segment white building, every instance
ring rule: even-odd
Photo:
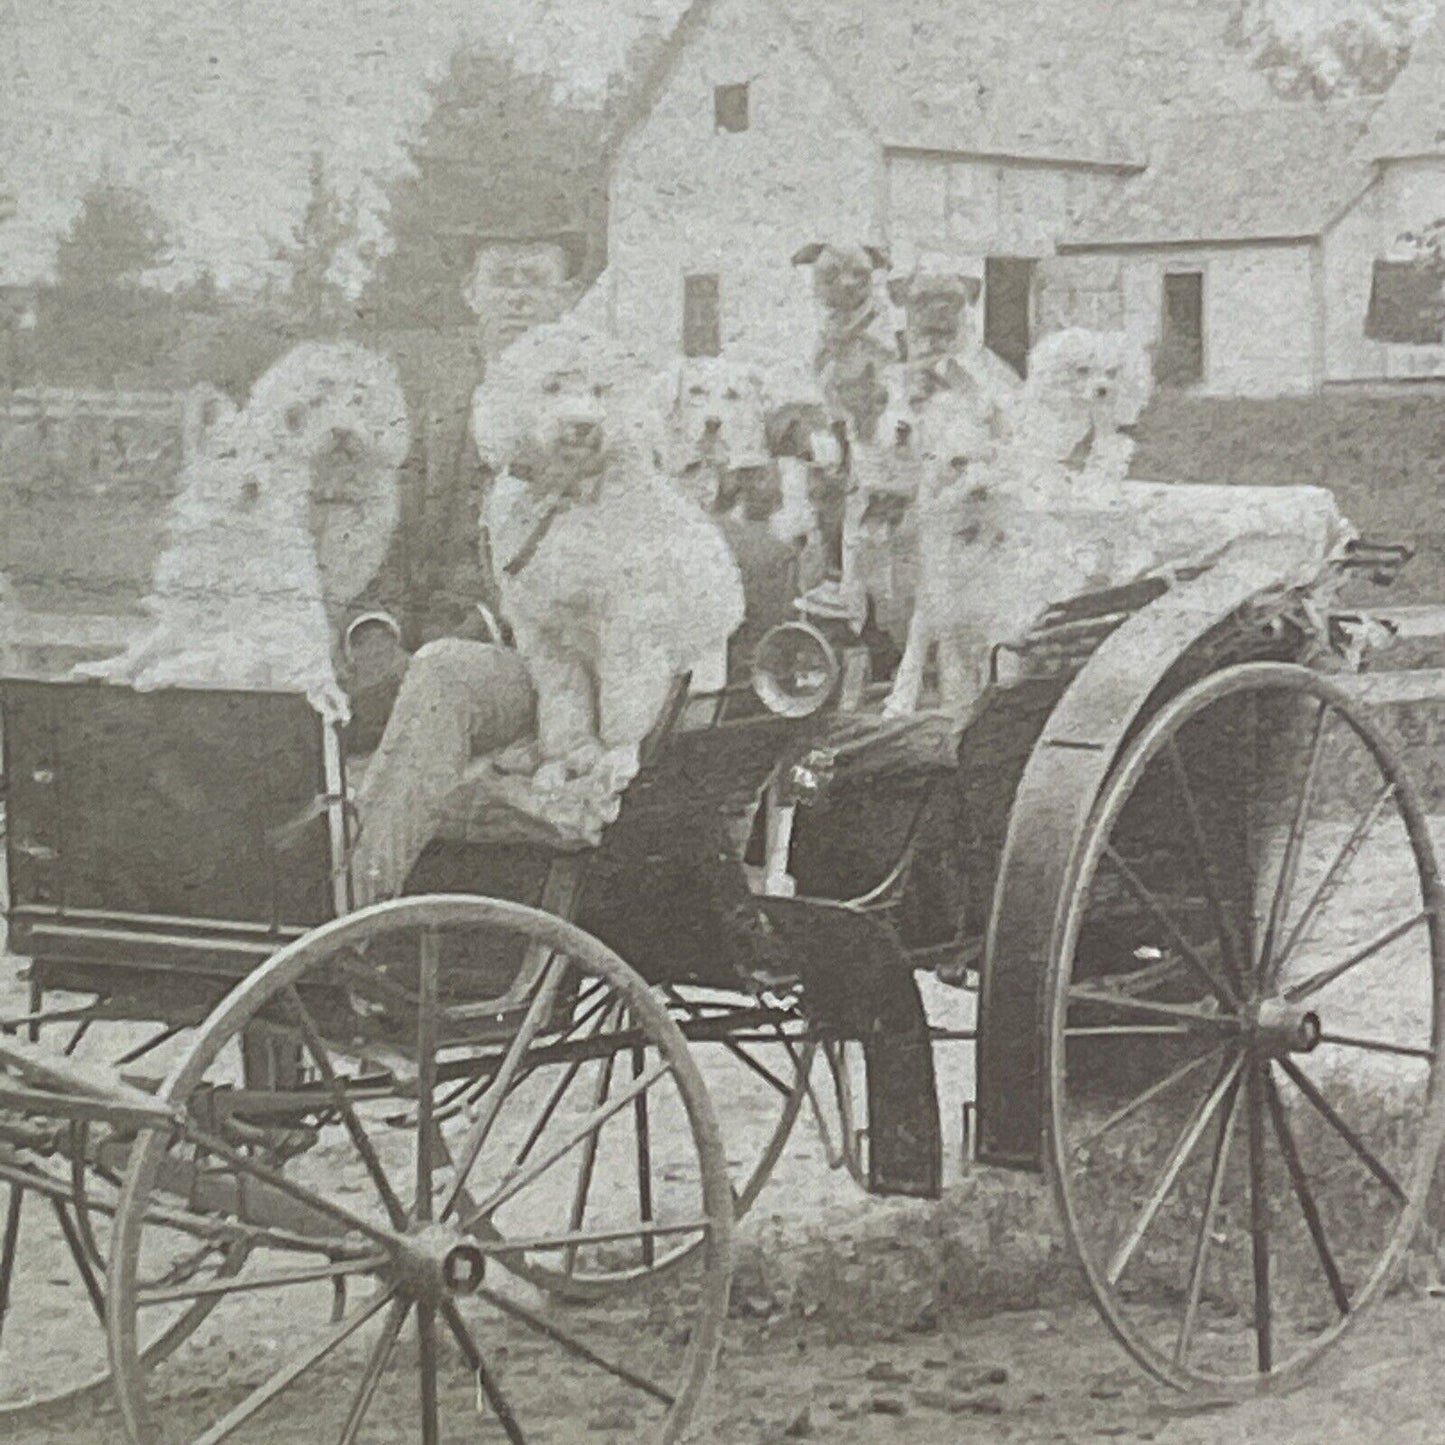
[[[1066,324],[1125,326],[1155,347],[1166,381],[1214,395],[1307,394],[1328,383],[1445,375],[1445,354],[1430,309],[1432,277],[1404,261],[1402,237],[1445,217],[1445,11],[1382,103],[1282,102],[1226,39],[1223,8],[1187,0],[993,0],[889,0],[694,0],[614,141],[607,270],[596,304],[626,340],[701,354],[739,343],[796,352],[809,338],[814,316],[808,284],[788,263],[806,241],[866,242],[887,249],[901,265],[915,248],[946,251],[985,283],[982,329],[995,350],[1022,367],[1033,335]]]
[[[1080,0],[1065,7],[1039,0],[957,0],[694,0],[632,108],[616,141],[611,182],[606,308],[614,329],[629,340],[695,352],[737,343],[796,349],[813,324],[808,287],[788,262],[798,247],[812,240],[872,243],[904,260],[913,247],[946,248],[986,281],[986,325],[997,350],[1021,362],[1042,314],[1038,267],[1072,219],[1142,170],[1147,122],[1173,107],[1260,105],[1269,97],[1265,80],[1224,44],[1222,13],[1191,0]]]

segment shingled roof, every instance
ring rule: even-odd
[[[1371,182],[1374,167],[1359,145],[1378,101],[1331,103],[1301,101],[1254,111],[1177,116],[1167,124],[1145,172],[1097,210],[1079,217],[1059,246],[1061,250],[1299,238],[1319,236]]]
[[[1268,104],[1268,82],[1226,40],[1229,5],[1223,0],[956,0],[770,0],[885,147],[1118,166],[1141,165],[1160,115],[1180,110],[1248,108]],[[716,0],[694,0],[621,116],[613,140],[620,140],[655,104],[683,47],[705,26]]]
[[[1228,8],[1221,0],[953,0],[786,0],[788,12],[822,61],[870,118],[877,136],[888,146],[1106,164],[1141,163],[1161,115],[1181,110],[1248,108],[1269,103],[1268,82],[1225,42]]]

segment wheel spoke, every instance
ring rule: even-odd
[[[433,1211],[433,1119],[436,1066],[439,946],[435,928],[426,927],[420,933],[417,1020],[417,1053],[416,1194],[414,1210],[416,1219],[423,1223],[431,1222]],[[423,1326],[424,1318],[429,1329],[434,1351],[434,1320],[429,1308],[418,1304],[418,1327],[424,1341],[429,1337]],[[435,1358],[431,1385],[435,1387]]]
[[[581,1230],[591,1189],[600,1135],[600,1129],[589,1134],[584,1143],[569,1216],[568,1232],[576,1233]],[[598,1079],[592,1100],[594,1112],[607,1102],[616,1055],[610,1054],[599,1062]],[[564,1263],[564,1272],[570,1277],[575,1271],[577,1247],[568,1247]],[[615,1016],[619,1024],[623,1021],[620,1006]]]
[[[1220,979],[1204,957],[1185,935],[1157,898],[1112,846],[1107,844],[1103,854],[1111,863],[1128,889],[1164,929],[1172,943],[1199,978],[1227,1011],[1237,1011],[1237,1000],[1227,981]]]
[[[1290,1002],[1299,1002],[1314,995],[1428,920],[1432,914],[1425,909],[1409,919],[1386,930],[1343,960],[1285,989],[1283,997]]]
[[[249,1175],[302,1203],[310,1209],[327,1216],[383,1246],[389,1246],[393,1238],[389,1232],[332,1200],[300,1184],[280,1171],[262,1164],[251,1156],[221,1140],[195,1129],[188,1124],[185,1135],[195,1147],[216,1156],[241,1174]],[[312,1247],[320,1247],[321,1241],[312,1241]]]
[[[443,1202],[439,1217],[445,1221],[453,1212],[466,1189],[467,1179],[481,1152],[510,1089],[518,1069],[533,1041],[547,1019],[556,996],[565,968],[565,960],[554,954],[543,969],[531,1001],[491,1081],[475,1106],[475,1118],[453,1172],[453,1181]]]
[[[1274,975],[1272,951],[1284,924],[1289,901],[1295,886],[1305,830],[1313,803],[1329,711],[1321,700],[1318,705],[1304,777],[1280,866],[1255,969],[1256,976],[1267,984]]]
[[[634,1104],[638,1203],[640,1220],[645,1225],[651,1224],[653,1219],[651,1148],[648,1102],[646,1093],[639,1093]],[[641,1252],[644,1266],[650,1268],[655,1260],[654,1240],[651,1234],[645,1233],[641,1237]],[[645,1068],[645,1051],[635,1046],[632,1051],[632,1073],[634,1080],[642,1076]]]
[[[1308,1076],[1290,1059],[1282,1057],[1279,1061],[1281,1067],[1305,1097],[1345,1141],[1365,1166],[1389,1192],[1395,1196],[1403,1206],[1407,1201],[1406,1192],[1390,1171],[1374,1154],[1356,1132],[1342,1118]]]
[[[251,1419],[371,1319],[394,1298],[393,1291],[386,1289],[323,1334],[294,1359],[255,1389],[195,1441],[193,1445],[218,1445]]]
[[[165,1027],[115,1060],[114,1067],[120,1068],[137,1061],[183,1031],[186,1026],[181,1023]]]
[[[1366,1051],[1420,1059],[1427,1062],[1433,1061],[1435,1054],[1429,1047],[1398,1044],[1388,1041],[1322,1031],[1319,1040],[1321,1045],[1327,1044]]]
[[[51,1200],[52,1206],[65,1241],[98,1319],[104,1324],[106,1318],[104,1297],[85,1249],[84,1244],[66,1205],[57,1200]]]
[[[1261,1070],[1261,1078],[1275,1133],[1279,1141],[1293,1188],[1336,1304],[1342,1316],[1349,1315],[1351,1307],[1349,1295],[1329,1246],[1320,1214],[1277,1088],[1266,1064]]]
[[[3,1237],[0,1241],[0,1337],[3,1337],[4,1326],[9,1307],[18,1242],[18,1237],[25,1190],[19,1183],[12,1182],[10,1188]]]
[[[790,1098],[797,1088],[796,1084],[790,1085],[756,1059],[734,1039],[724,1037],[721,1041],[729,1052],[772,1088],[785,1098]]]
[[[338,1445],[354,1445],[360,1428],[382,1378],[394,1354],[400,1333],[410,1308],[410,1303],[406,1299],[398,1298],[393,1300],[390,1312],[368,1360],[361,1382],[339,1439]]]
[[[500,1423],[511,1445],[526,1445],[526,1441],[514,1411],[487,1366],[484,1358],[471,1335],[454,1301],[446,1299],[442,1304],[443,1315],[454,1338],[476,1379],[479,1391]]]
[[[598,1230],[582,1230],[516,1238],[477,1236],[473,1241],[477,1249],[484,1253],[501,1255],[558,1250],[591,1243],[599,1244],[635,1240],[647,1240],[696,1233],[707,1233],[711,1228],[711,1222],[705,1218],[673,1223],[650,1222],[644,1225]]]
[[[1155,1000],[1123,994],[1085,984],[1070,986],[1068,1002],[1106,1007],[1150,1017],[1173,1020],[1182,1025],[1209,1028],[1233,1022],[1230,1016],[1222,1016],[1217,1012],[1206,1012],[1198,1005]]]
[[[1195,1073],[1219,1062],[1227,1045],[1221,1044],[1209,1052],[1180,1066],[1147,1088],[1140,1094],[1122,1106],[1086,1137],[1072,1146],[1071,1151],[1076,1154],[1088,1148],[1119,1125],[1125,1122],[1141,1109]]]
[[[512,1160],[512,1168],[517,1167],[524,1163],[545,1131],[562,1099],[575,1081],[578,1074],[587,1060],[586,1055],[580,1055],[568,1065],[562,1077],[552,1091],[529,1132]],[[589,1039],[598,1037],[607,1026],[612,1014],[611,1002],[597,1016],[597,1025],[588,1036]]]
[[[533,1182],[550,1167],[632,1102],[637,1097],[672,1072],[672,1064],[663,1060],[575,1125],[566,1135],[526,1168],[509,1177],[482,1202],[465,1222],[468,1228],[490,1215]]]
[[[1264,1103],[1261,1097],[1261,1075],[1265,1065],[1251,1058],[1246,1072],[1246,1103],[1248,1115],[1248,1144],[1252,1256],[1254,1293],[1254,1323],[1257,1367],[1260,1373],[1268,1375],[1273,1369],[1272,1311],[1269,1236],[1269,1204],[1267,1196],[1266,1164],[1263,1122]]]
[[[1202,1296],[1214,1221],[1221,1199],[1234,1128],[1237,1117],[1240,1081],[1237,1075],[1224,1102],[1212,1160],[1206,1198],[1191,1264],[1185,1307],[1173,1356],[1176,1367],[1182,1367],[1187,1359]]]
[[[1396,792],[1396,784],[1389,782],[1382,786],[1349,835],[1305,905],[1273,963],[1271,979],[1278,979],[1297,945],[1319,910],[1329,898],[1360,850],[1369,834]]]
[[[1224,907],[1223,898],[1213,866],[1198,804],[1176,741],[1172,738],[1166,747],[1177,789],[1185,807],[1193,853],[1203,886],[1223,958],[1233,974],[1235,983],[1242,986],[1244,982],[1243,958],[1238,937]]]
[[[1107,1265],[1106,1278],[1111,1286],[1117,1284],[1162,1206],[1207,1126],[1241,1069],[1242,1061],[1237,1057],[1226,1062],[1209,1093],[1198,1104],[1177,1139],[1144,1206]]]
[[[400,1229],[407,1223],[406,1212],[398,1197],[347,1093],[344,1083],[336,1074],[323,1040],[294,985],[286,991],[286,1000],[295,1017],[305,1045],[315,1064],[333,1104],[341,1114],[343,1123],[375,1186],[394,1227]]]
[[[390,1255],[375,1253],[326,1265],[247,1278],[225,1279],[195,1285],[137,1290],[136,1303],[141,1307],[202,1298],[208,1298],[273,1289],[366,1273],[387,1264]]]
[[[418,1300],[416,1307],[419,1352],[420,1430],[422,1445],[440,1445],[437,1384],[438,1362],[435,1322],[435,1306],[428,1300]]]
[[[498,1311],[518,1320],[579,1358],[594,1365],[669,1407],[674,1403],[674,1397],[655,1382],[602,1355],[571,1334],[520,1303],[500,1294],[488,1287],[483,1287],[479,1294]]]

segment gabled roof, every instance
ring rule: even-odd
[[[1433,23],[1416,41],[1407,64],[1393,82],[1375,114],[1362,145],[1362,153],[1373,161],[1445,154],[1445,3],[1440,3]]]
[[[1141,163],[1160,113],[1208,107],[1222,110],[1263,105],[1271,98],[1266,79],[1226,43],[1228,6],[1215,0],[917,0],[786,0],[797,23],[807,28],[828,67],[870,115],[881,139],[889,146],[1107,164]]]
[[[1227,0],[882,0],[769,0],[885,147],[1119,166],[1142,164],[1150,132],[1161,114],[1181,110],[1248,108],[1266,105],[1272,97],[1266,79],[1226,42]],[[669,82],[680,52],[703,27],[718,0],[694,0],[622,111],[611,140],[614,146],[649,113]]]
[[[1177,117],[1166,126],[1147,170],[1097,209],[1078,218],[1061,242],[1060,249],[1314,238],[1328,228],[1374,178],[1374,167],[1358,146],[1378,101],[1334,103],[1299,101],[1255,111]]]

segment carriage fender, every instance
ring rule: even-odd
[[[1043,1171],[1047,1094],[1047,1017],[1051,964],[1080,849],[1095,801],[1129,733],[1166,675],[1197,643],[1253,598],[1278,588],[1290,560],[1278,546],[1263,542],[1234,549],[1206,573],[1174,588],[1121,625],[1097,649],[1063,693],[1028,760],[1013,801],[992,902],[980,988],[977,1060],[977,1157],[981,1163],[1033,1172]]]

